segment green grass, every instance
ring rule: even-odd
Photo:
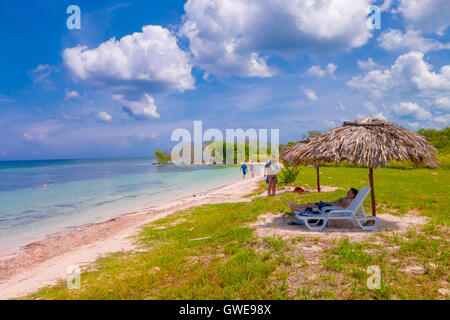
[[[375,192],[378,211],[402,214],[413,210],[419,213],[433,218],[435,222],[448,224],[449,220],[450,205],[448,200],[450,192],[450,170],[415,169],[411,170],[399,170],[391,168],[384,168],[379,170],[374,170],[374,176]],[[344,188],[335,192],[321,194],[320,199],[326,201],[345,196],[346,191],[351,187],[359,189],[368,185],[368,176],[369,170],[365,168],[327,167],[320,167],[320,173],[321,184]],[[314,168],[304,168],[298,181],[289,185],[295,186],[300,185],[315,189],[316,185],[316,174]],[[303,202],[315,201],[320,198],[315,194],[308,194],[301,197]],[[367,212],[371,210],[370,198],[365,201]]]
[[[373,237],[372,241],[354,242],[346,239],[333,243],[323,239],[319,233],[313,237],[299,236],[287,241],[277,237],[257,238],[249,224],[257,220],[258,215],[269,212],[290,212],[285,199],[299,202],[328,201],[344,196],[348,187],[360,188],[368,184],[368,172],[367,168],[321,167],[321,181],[323,185],[336,186],[344,189],[328,193],[299,195],[286,192],[275,197],[259,197],[247,203],[206,205],[185,210],[160,220],[142,229],[139,238],[143,250],[138,252],[118,253],[99,260],[83,274],[81,290],[67,290],[63,282],[55,286],[46,288],[25,298],[30,299],[234,299],[420,299],[449,298],[438,290],[448,285],[448,239],[450,179],[449,171],[424,169],[402,170],[388,168],[375,171],[375,182],[378,211],[401,215],[411,211],[431,218],[431,222],[418,230],[412,230],[403,237],[392,231],[387,231]],[[328,247],[322,254],[319,266],[308,263],[302,254],[293,254],[295,248],[300,248],[304,245],[324,245]],[[368,290],[366,284],[367,277],[366,268],[371,265],[380,266],[383,277],[383,286],[381,290]],[[302,168],[300,177],[292,185],[315,187],[315,168]],[[302,275],[308,272],[317,273],[318,279],[304,281],[299,285],[288,284],[287,279],[298,273]],[[404,271],[410,265],[419,265],[426,271],[418,276]],[[258,193],[264,192],[266,184],[262,183]],[[364,204],[370,211],[370,200]],[[386,250],[388,246],[396,250]]]

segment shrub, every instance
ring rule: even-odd
[[[281,183],[288,184],[295,182],[296,181],[298,176],[300,173],[300,167],[297,167],[285,166],[281,171],[279,175]]]

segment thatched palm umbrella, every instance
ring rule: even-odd
[[[434,168],[439,167],[439,161],[436,155],[437,151],[425,138],[408,130],[378,119],[366,118],[357,121],[345,122],[343,126],[333,129],[298,146],[294,146],[282,153],[282,158],[293,164],[313,164],[317,167],[319,163],[337,163],[346,161],[355,164],[368,166],[372,201],[372,214],[376,216],[376,209],[373,176],[373,168],[379,168],[383,166],[387,166],[390,160],[403,161],[411,161],[416,165],[424,165]]]

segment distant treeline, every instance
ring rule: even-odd
[[[441,130],[431,129],[420,129],[417,133],[424,136],[426,140],[433,144],[435,148],[439,151],[439,154],[443,154],[442,155],[450,153],[450,127],[445,128]]]
[[[447,127],[441,130],[431,129],[421,129],[416,132],[425,137],[427,141],[433,144],[438,151],[440,155],[445,155],[450,154],[450,127]],[[163,152],[158,149],[155,153],[158,162],[162,164],[167,164],[172,160],[171,155],[167,152]],[[226,160],[227,148],[227,144],[224,142],[204,142],[204,148],[212,143],[215,144],[214,148],[212,152],[213,157],[215,154],[215,148],[223,146],[223,156]],[[317,136],[321,134],[321,132],[315,131],[309,131],[307,135],[303,135],[301,140],[311,137]],[[247,140],[245,146],[245,158],[247,162],[249,159],[250,148]],[[279,148],[280,152],[283,148],[292,146],[299,141],[294,142],[289,142],[286,144],[280,144]],[[233,147],[234,153],[234,159],[236,164],[238,156],[237,157],[238,143],[235,142]],[[270,157],[270,153],[271,147],[269,141],[267,144],[267,157]],[[192,162],[193,160],[193,145],[192,147]],[[258,156],[258,161],[264,161],[264,159],[260,159]],[[257,148],[258,155],[260,154],[259,148]]]
[[[238,163],[238,158],[242,159],[244,157],[238,157],[238,152],[244,144],[245,156],[245,161],[253,160],[250,157],[250,144],[248,140],[244,143],[239,143],[235,142],[232,144],[221,141],[214,142],[214,141],[203,142],[203,150],[204,152],[208,146],[211,150],[211,156],[215,158],[216,151],[218,148],[222,148],[223,160],[225,161],[227,158],[227,154],[228,150],[233,150],[234,156],[233,155],[234,163]],[[159,164],[168,164],[173,160],[170,153],[164,151],[158,150],[155,151],[155,156]],[[256,149],[257,158],[256,161],[266,161],[271,155],[271,143],[267,142],[265,155],[264,151],[258,147]],[[194,163],[194,145],[191,145],[191,163]],[[252,150],[252,155],[256,152]],[[205,162],[208,159],[204,159]],[[224,164],[222,163],[216,163],[219,164]],[[280,148],[281,151],[281,145]]]

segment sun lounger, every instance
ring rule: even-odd
[[[363,203],[365,199],[370,192],[370,187],[364,187],[359,192],[348,208],[346,209],[339,207],[335,207],[331,206],[323,207],[321,211],[316,214],[306,216],[301,214],[300,212],[295,212],[296,217],[309,229],[313,231],[322,231],[327,227],[329,220],[349,220],[364,230],[371,231],[376,229],[379,221],[378,218],[371,216],[366,216],[364,209]],[[370,226],[367,224],[373,221]]]

